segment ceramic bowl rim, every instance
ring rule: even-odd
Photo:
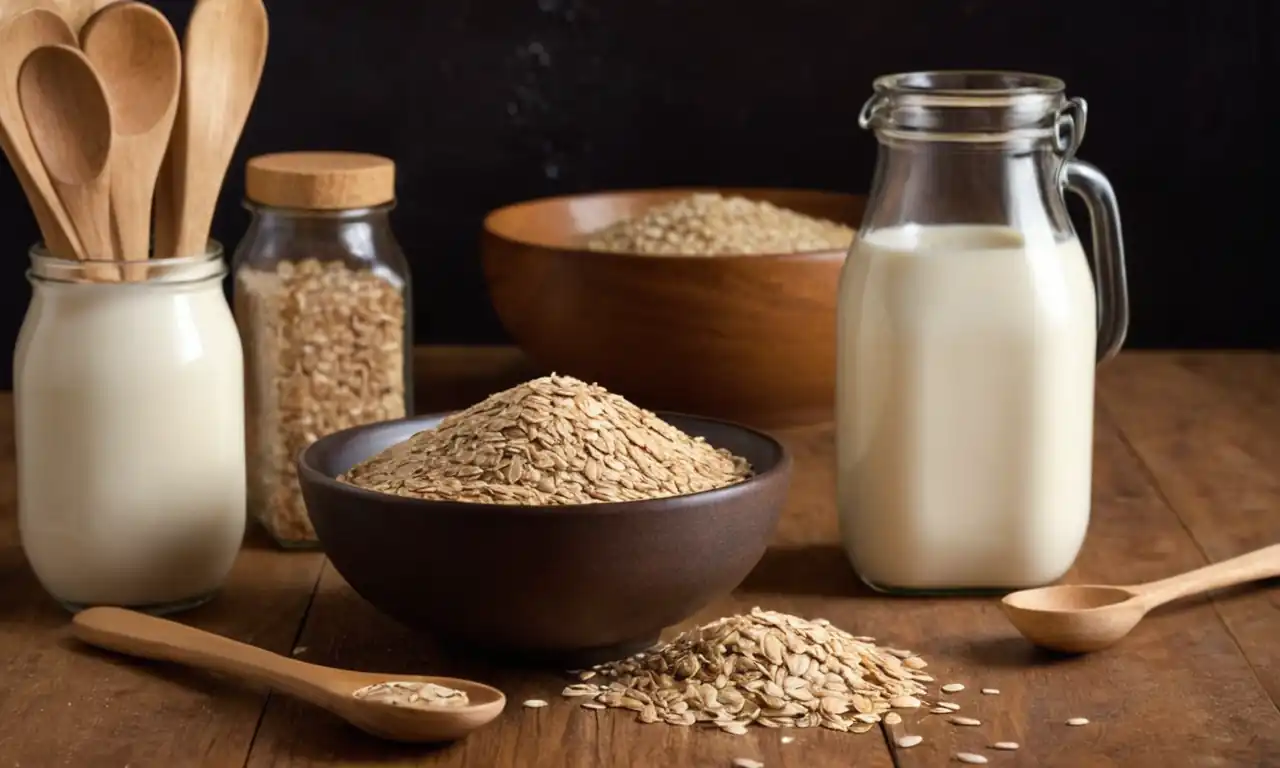
[[[601,259],[661,261],[668,263],[711,263],[747,260],[765,261],[822,260],[845,259],[848,248],[747,254],[723,253],[712,256],[687,254],[664,254],[660,256],[626,251],[589,251],[584,247],[570,243],[544,243],[517,236],[508,229],[495,227],[494,220],[512,210],[587,199],[674,193],[764,193],[781,192],[818,194],[866,201],[869,195],[835,190],[799,187],[723,186],[679,186],[663,187],[614,189],[538,197],[507,204],[490,210],[483,219],[483,233],[511,243],[552,252]],[[861,225],[853,228],[856,236]]]
[[[745,433],[770,445],[778,457],[772,466],[732,485],[682,495],[629,501],[547,506],[515,504],[492,504],[418,499],[373,491],[341,482],[318,469],[312,461],[313,457],[326,446],[348,439],[359,432],[417,421],[438,420],[457,411],[445,411],[420,414],[399,419],[387,420],[347,428],[317,439],[299,454],[296,463],[300,477],[332,492],[372,503],[389,503],[420,508],[422,512],[501,515],[554,515],[560,518],[585,515],[596,517],[654,512],[654,505],[702,505],[716,500],[725,501],[752,493],[759,484],[789,475],[792,463],[791,452],[784,443],[767,432],[729,420],[670,411],[655,411],[656,415],[664,420],[671,417],[715,424]]]

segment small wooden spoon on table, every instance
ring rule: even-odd
[[[114,143],[110,176],[110,205],[121,257],[127,261],[145,260],[149,257],[152,199],[159,171],[172,130],[181,82],[181,53],[176,35],[162,13],[140,2],[118,2],[104,7],[89,19],[81,33],[82,48],[105,84],[113,113]]]
[[[358,672],[310,664],[170,621],[119,608],[93,607],[74,615],[72,627],[76,638],[95,646],[140,657],[173,662],[228,674],[269,686],[319,706],[374,736],[401,742],[438,742],[458,739],[495,719],[504,710],[505,698],[501,691],[477,682],[451,678]],[[352,693],[363,687],[389,681],[431,683],[465,692],[471,702],[468,706],[424,708],[403,707],[355,697]]]
[[[1280,576],[1280,543],[1238,557],[1155,582],[1130,586],[1084,585],[1062,585],[1022,591],[1006,595],[1001,605],[1015,628],[1035,644],[1051,649],[1072,653],[1082,653],[1105,649],[1125,637],[1150,610],[1171,601],[1211,590],[1263,579]]]
[[[268,38],[267,14],[261,0],[198,0],[185,30],[182,92],[173,134],[157,190],[156,209],[156,255],[160,257],[188,256],[204,253],[221,186],[259,86],[265,61]]]
[[[35,147],[22,112],[18,91],[18,73],[27,56],[37,48],[50,45],[75,45],[75,36],[60,15],[50,10],[36,8],[8,17],[0,26],[0,110],[0,146],[8,158],[30,204],[46,248],[54,256],[65,259],[84,258],[84,253],[74,227],[63,206]]]
[[[111,111],[103,85],[88,60],[78,48],[64,45],[38,47],[27,57],[18,74],[19,98],[33,144],[74,227],[87,259],[106,260],[115,258],[110,229],[108,175],[112,156],[113,128]],[[114,266],[98,265],[91,268],[91,278],[109,280],[118,277]]]

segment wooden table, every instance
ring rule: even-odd
[[[760,758],[768,767],[945,766],[957,750],[977,751],[991,740],[1016,740],[1024,746],[1016,753],[988,753],[992,766],[1280,766],[1280,591],[1275,583],[1192,601],[1154,613],[1120,648],[1083,658],[1058,657],[1034,650],[1014,634],[992,599],[894,599],[871,594],[857,582],[837,544],[829,427],[781,433],[798,455],[794,489],[773,546],[743,586],[698,615],[699,621],[759,606],[832,621],[857,634],[871,634],[924,654],[938,680],[966,682],[970,689],[956,697],[984,726],[958,729],[935,717],[907,721],[926,741],[911,750],[896,749],[879,729],[860,736],[817,729],[793,732],[795,742],[782,745],[779,731],[754,730],[747,736],[635,723],[629,712],[589,713],[557,698],[563,680],[557,673],[496,672],[489,679],[507,691],[511,703],[499,722],[459,744],[440,748],[405,748],[378,742],[305,705],[215,676],[88,651],[67,638],[67,616],[38,586],[23,559],[16,528],[11,405],[4,395],[0,439],[0,766],[210,766],[413,765],[436,766],[729,766],[734,757]],[[1093,521],[1086,546],[1068,580],[1124,583],[1157,578],[1280,540],[1280,356],[1263,354],[1129,354],[1107,365],[1100,374]],[[447,674],[456,665],[436,654],[429,641],[376,614],[317,554],[278,553],[253,535],[222,595],[184,621],[312,662],[356,668]],[[436,349],[419,355],[423,409],[455,408],[531,375],[526,363],[510,349]],[[519,702],[535,696],[553,701],[548,709],[524,709]],[[1092,720],[1086,728],[1063,725],[1075,715]],[[980,696],[980,687],[998,687],[999,696]]]

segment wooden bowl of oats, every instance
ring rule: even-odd
[[[358,593],[387,615],[454,646],[490,655],[576,667],[627,656],[654,643],[663,629],[684,620],[740,583],[764,554],[785,500],[792,461],[782,444],[766,434],[725,421],[645,411],[602,389],[568,377],[543,377],[494,396],[466,410],[357,427],[322,438],[302,453],[298,465],[302,490],[312,522],[329,560]]]
[[[541,199],[497,209],[485,218],[482,248],[483,264],[491,300],[505,328],[526,353],[544,368],[594,381],[655,408],[734,419],[766,427],[811,423],[831,419],[834,396],[838,273],[865,206],[864,196],[808,190],[751,188],[710,190],[676,189],[610,192]]]

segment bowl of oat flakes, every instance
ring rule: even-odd
[[[741,583],[765,552],[786,496],[791,461],[783,445],[765,433],[725,421],[644,410],[601,386],[554,374],[502,391],[463,411],[365,425],[323,437],[303,452],[297,466],[307,508],[326,555],[350,585],[381,612],[452,645],[482,652],[578,666],[627,655],[654,643],[662,629],[684,620]]]
[[[654,408],[727,418],[768,427],[829,420],[834,402],[836,306],[839,272],[862,215],[865,197],[841,193],[790,189],[665,189],[598,193],[533,200],[493,211],[485,220],[482,247],[483,264],[491,300],[507,332],[543,368],[595,381]]]

